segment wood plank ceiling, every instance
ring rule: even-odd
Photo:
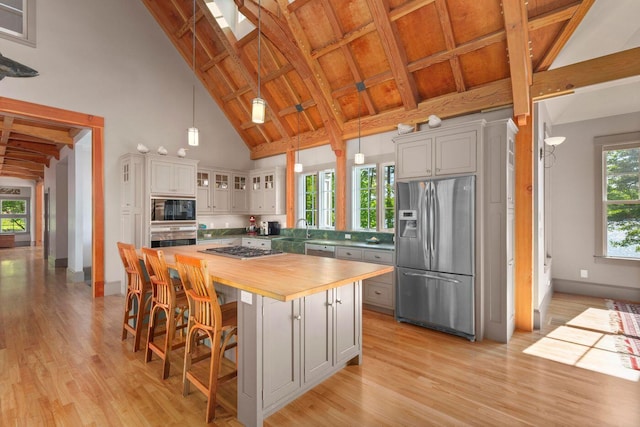
[[[547,69],[595,0],[293,0],[261,0],[261,68],[258,70],[258,33],[257,28],[238,41],[229,29],[220,26],[206,5],[210,0],[196,0],[196,73],[249,148],[253,160],[297,149],[298,120],[296,107],[301,105],[300,148],[330,144],[334,150],[344,150],[346,139],[372,134],[395,129],[399,123],[412,124],[424,122],[431,113],[445,118],[512,104],[518,122],[523,123],[530,117],[531,91],[534,74]],[[192,67],[193,0],[142,0],[188,64]],[[259,126],[251,122],[251,100],[257,96],[258,71],[261,83],[260,93],[267,103],[267,121]],[[258,0],[234,0],[238,10],[257,27]]]

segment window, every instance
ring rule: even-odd
[[[35,46],[35,0],[0,0],[0,37],[26,44],[31,46]]]
[[[309,227],[314,227],[320,229],[329,229],[335,228],[335,171],[331,169],[300,175],[300,195],[299,200],[303,201],[298,210],[306,220]]]
[[[618,258],[640,258],[640,143],[634,144],[602,146],[602,208],[603,234],[606,240],[603,244],[604,256]]]
[[[0,199],[0,233],[28,233],[28,199]]]
[[[395,219],[395,165],[391,163],[384,163],[378,165],[374,164],[359,166],[354,166],[353,193],[353,229],[364,231],[393,231]]]

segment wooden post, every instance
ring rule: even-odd
[[[516,136],[515,175],[515,284],[515,325],[518,330],[533,331],[533,245],[534,237],[533,214],[533,169],[534,165],[533,116],[532,114],[527,121],[519,126],[519,131]]]
[[[288,150],[286,153],[286,175],[285,179],[286,183],[285,188],[286,186],[286,228],[294,228],[296,219],[295,216],[295,174],[294,170],[295,156],[295,150]]]
[[[335,202],[335,215],[336,219],[335,230],[346,230],[346,152],[345,141],[342,141],[342,149],[333,149],[336,157],[336,170],[335,183],[336,187]]]

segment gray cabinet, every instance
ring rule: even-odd
[[[262,249],[271,249],[271,240],[267,239],[257,238],[253,238],[243,237],[242,240],[242,246],[251,247]]]
[[[197,213],[208,214],[212,212],[213,207],[212,200],[211,185],[212,171],[208,169],[198,169],[196,178],[197,194],[196,199],[197,209]]]
[[[196,173],[197,161],[188,159],[176,158],[170,158],[148,154],[147,158],[149,174],[150,191],[151,195],[166,195],[188,197],[196,197]]]
[[[488,123],[485,130],[484,204],[485,208],[484,221],[484,232],[487,237],[483,242],[483,252],[485,254],[484,283],[485,304],[484,309],[484,337],[501,342],[508,342],[515,328],[514,226],[514,153],[517,128],[509,118]]]
[[[395,273],[386,273],[363,281],[362,296],[362,300],[366,308],[389,314],[395,313]],[[336,247],[336,258],[360,261],[389,265],[394,265],[394,251],[364,248],[343,247]]]
[[[146,195],[145,188],[145,171],[144,156],[139,154],[125,154],[120,159],[120,185],[121,193],[120,212],[121,240],[127,243],[134,244],[137,248],[146,244],[145,234],[146,235],[144,216]]]
[[[443,128],[431,129],[409,134],[401,135],[394,138],[396,146],[396,179],[414,179],[435,176],[468,173],[474,173],[477,169],[477,147],[481,137],[485,121],[481,120]]]
[[[275,169],[257,170],[250,172],[250,212],[253,214],[283,214],[285,209],[284,168],[273,168]]]
[[[231,209],[233,213],[248,213],[249,209],[249,202],[248,175],[243,173],[232,173],[232,197]]]
[[[263,308],[263,406],[266,415],[274,411],[297,395],[301,394],[332,374],[361,353],[361,317],[360,282],[354,282],[343,286],[314,294],[290,302],[281,302],[264,297]]]

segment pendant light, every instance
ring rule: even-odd
[[[364,155],[361,151],[361,124],[360,101],[360,91],[364,90],[364,86],[363,82],[357,82],[356,85],[358,92],[358,151],[355,155],[354,159],[354,163],[358,165],[364,164],[365,160]]]
[[[260,124],[264,123],[265,119],[266,111],[266,103],[260,96],[261,83],[260,80],[261,58],[261,1],[259,0],[258,3],[258,29],[257,72],[258,76],[257,81],[257,97],[252,100],[252,122],[255,123]]]
[[[188,128],[188,146],[199,146],[199,132],[195,125],[195,96],[196,74],[196,61],[195,54],[196,32],[196,0],[193,0],[193,18],[192,41],[192,61],[193,71],[192,94],[192,127]]]
[[[301,164],[299,160],[300,142],[300,116],[301,112],[303,109],[301,104],[297,104],[296,109],[298,113],[298,125],[297,142],[296,161],[294,165],[294,172],[296,173],[300,173],[303,171],[303,167],[302,162]]]

